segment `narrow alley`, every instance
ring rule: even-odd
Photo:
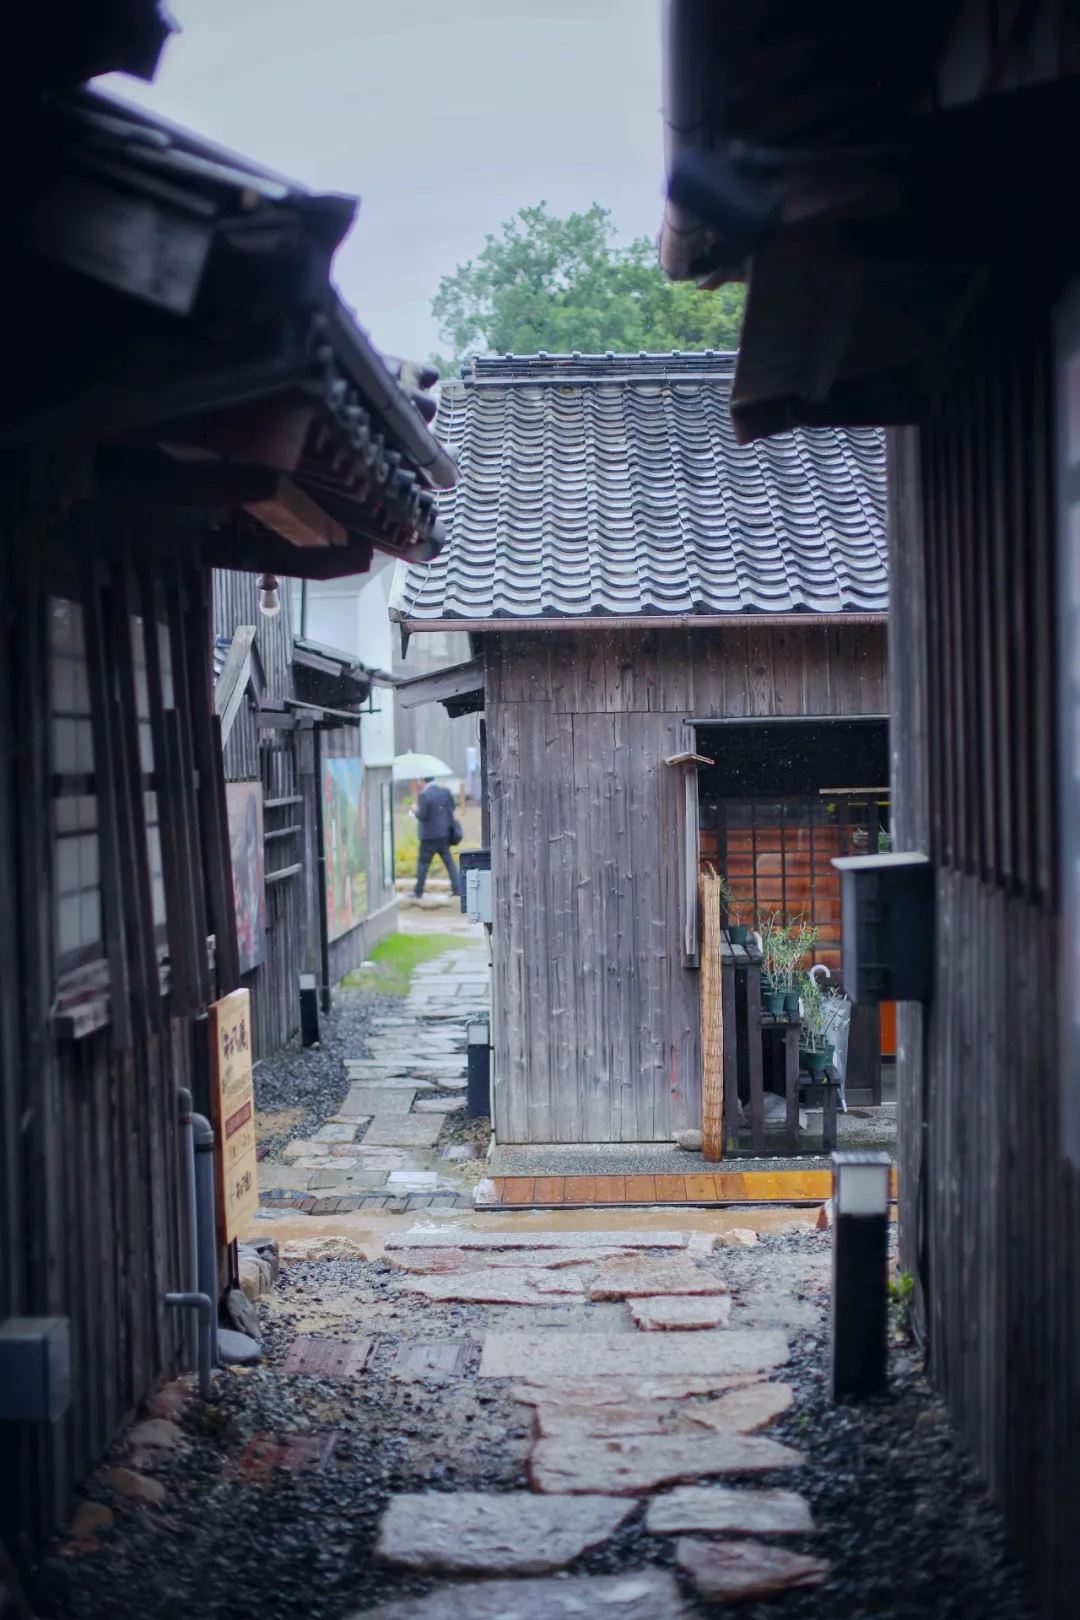
[[[859,1408],[834,1407],[824,1385],[831,1236],[814,1209],[472,1211],[470,1192],[484,1170],[462,1122],[465,1023],[484,1000],[483,948],[462,933],[416,969],[404,997],[345,993],[341,1021],[372,1012],[365,1046],[339,1061],[334,1113],[263,1162],[265,1201],[244,1269],[263,1341],[261,1364],[220,1370],[206,1404],[185,1378],[159,1392],[87,1485],[73,1522],[47,1563],[51,1612],[68,1620],[201,1619],[422,1620],[619,1615],[621,1620],[668,1620],[739,1600],[746,1616],[843,1617],[1028,1617],[998,1522],[927,1389],[898,1304],[891,1339],[891,1397]],[[296,1070],[321,1058],[293,1051]]]

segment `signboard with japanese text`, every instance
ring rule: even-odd
[[[252,1071],[252,1035],[249,990],[239,989],[209,1006],[211,1053],[211,1094],[217,1175],[218,1226],[221,1243],[227,1244],[244,1235],[258,1208],[256,1141]]]

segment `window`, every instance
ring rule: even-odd
[[[59,970],[67,971],[99,958],[103,952],[102,915],[93,746],[82,612],[78,604],[58,598],[47,600],[48,626],[50,761],[53,777],[53,833],[55,845],[56,940]]]

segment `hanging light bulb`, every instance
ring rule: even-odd
[[[268,618],[277,616],[281,610],[281,603],[278,578],[272,574],[263,574],[259,580],[259,612]]]

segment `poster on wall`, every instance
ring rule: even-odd
[[[265,904],[263,814],[263,795],[261,783],[247,781],[226,783],[226,795],[240,973],[245,973],[263,962],[265,954]]]
[[[367,833],[362,761],[358,758],[326,758],[323,762],[322,780],[324,849],[326,865],[326,890],[328,937],[332,941],[355,927],[365,916],[367,909]]]

